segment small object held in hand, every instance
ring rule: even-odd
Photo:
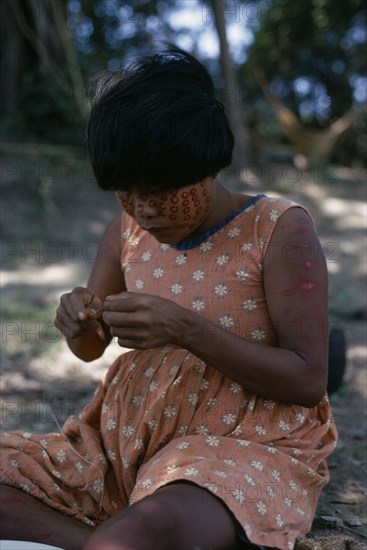
[[[94,311],[94,313],[97,319],[101,314],[102,314],[104,310],[104,306],[101,306],[101,307]],[[88,307],[90,306],[95,296],[95,294],[94,293],[91,299],[86,305]]]
[[[90,305],[92,302],[95,296],[95,294],[93,294],[92,298],[90,300],[86,305],[86,307],[90,306]]]
[[[104,310],[104,306],[102,306],[95,311],[96,318],[100,316],[100,314],[101,316]]]

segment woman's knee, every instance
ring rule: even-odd
[[[181,507],[179,503],[172,501],[169,496],[158,491],[152,495],[145,498],[129,507],[129,514],[126,518],[130,525],[132,524],[138,537],[143,532],[149,534],[150,545],[152,545],[152,540],[156,541],[157,548],[167,549],[178,548],[174,544],[177,539],[181,524]],[[162,542],[160,547],[158,542]]]
[[[218,499],[203,489],[190,483],[183,482],[171,484],[161,488],[151,495],[130,506],[103,523],[96,531],[86,546],[85,550],[99,550],[103,547],[113,550],[150,550],[154,548],[161,550],[193,550],[197,548],[233,549],[237,547],[237,538],[232,515]]]
[[[157,548],[164,549],[189,550],[199,548],[224,548],[228,550],[237,547],[237,536],[233,516],[222,502],[216,497],[198,485],[189,482],[179,481],[165,486],[158,490],[152,495],[144,499],[130,508],[135,514],[137,533],[141,533],[141,530],[148,527],[148,532],[154,533]],[[153,545],[150,538],[149,550]]]
[[[86,545],[85,550],[99,550],[103,548],[114,550],[150,550],[155,547],[164,550],[170,550],[178,548],[180,517],[179,507],[168,501],[165,495],[159,495],[155,493],[130,506],[103,523],[95,532]]]

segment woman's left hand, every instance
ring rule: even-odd
[[[103,321],[110,327],[110,335],[118,338],[119,345],[126,348],[143,349],[155,348],[169,344],[178,344],[180,333],[183,328],[180,322],[182,315],[186,310],[170,300],[143,293],[123,292],[116,295],[107,297],[104,303]]]

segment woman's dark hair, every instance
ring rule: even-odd
[[[91,88],[93,99],[87,135],[89,153],[95,176],[100,187],[106,190],[128,190],[133,186],[153,191],[180,187],[195,183],[208,176],[213,175],[230,164],[234,140],[222,103],[215,98],[213,81],[203,65],[186,52],[171,46],[164,52],[144,59],[123,71],[106,72],[95,79]]]

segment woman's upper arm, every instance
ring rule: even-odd
[[[100,242],[98,249],[97,257],[91,273],[88,280],[87,287],[100,298],[103,302],[106,296],[116,294],[126,290],[124,276],[120,265],[121,247],[121,214],[118,214],[107,228]]]
[[[313,224],[307,213],[301,208],[295,207],[288,210],[279,218],[264,259],[264,287],[270,315],[278,336],[278,347],[292,350],[303,358],[306,365],[310,383],[314,384],[322,394],[325,389],[327,378],[328,334],[328,282],[325,258]]]

